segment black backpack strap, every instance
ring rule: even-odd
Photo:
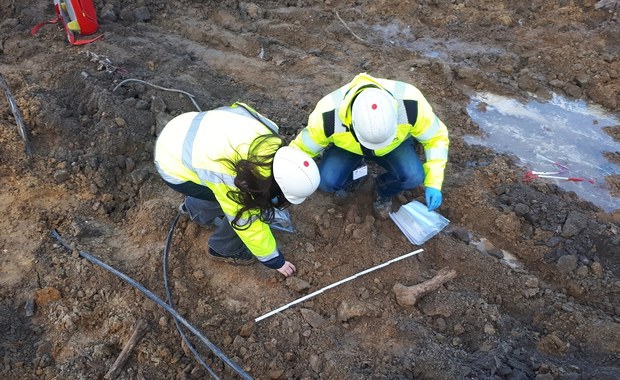
[[[331,110],[333,111],[329,111],[322,114],[323,125],[324,131],[325,136],[329,138],[329,137],[333,135],[335,131],[335,110]]]
[[[408,123],[414,126],[417,120],[418,106],[418,102],[415,100],[407,100],[403,99],[403,103],[405,107],[406,115],[407,115]]]

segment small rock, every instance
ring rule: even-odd
[[[571,211],[568,216],[562,228],[562,237],[570,237],[574,236],[578,234],[587,226],[588,222],[588,217],[580,212],[575,211]]]
[[[152,18],[149,10],[147,7],[143,6],[144,7],[139,7],[134,10],[134,17],[136,21],[143,22],[147,22],[151,20]]]
[[[577,284],[573,282],[569,283],[566,289],[569,296],[576,298],[583,296],[584,292],[583,288]]]
[[[615,109],[618,105],[617,94],[617,89],[611,84],[598,84],[598,83],[589,87],[587,91],[588,96],[595,102],[603,106],[611,109]]]
[[[577,256],[573,255],[564,255],[559,258],[556,264],[557,268],[562,272],[568,274],[568,273],[572,273],[577,267]]]
[[[310,284],[300,278],[293,276],[294,277],[289,277],[287,278],[285,283],[288,288],[297,292],[301,292],[306,290],[310,288]]]
[[[537,347],[540,351],[556,355],[564,353],[568,350],[569,344],[566,343],[555,334],[550,334],[541,338],[537,345]]]
[[[558,79],[554,79],[549,82],[549,83],[552,87],[561,88],[561,89],[565,87],[566,85],[566,83],[565,82]]]
[[[37,305],[41,306],[51,302],[56,301],[62,298],[60,291],[58,289],[51,287],[48,287],[41,289],[36,292],[34,298]]]
[[[436,321],[437,329],[439,332],[443,332],[445,331],[447,326],[445,321],[444,319],[440,317],[439,319],[438,317]]]
[[[484,330],[485,334],[489,335],[493,335],[497,332],[496,331],[493,325],[489,323],[487,323],[486,325],[485,323]]]
[[[539,281],[537,277],[532,276],[528,276],[525,282],[525,285],[529,288],[538,288],[539,286]]]
[[[130,175],[132,183],[136,185],[140,185],[146,181],[149,178],[150,174],[148,170],[146,169],[137,169],[130,173]]]
[[[340,321],[345,322],[353,318],[363,316],[368,313],[368,307],[364,304],[356,302],[353,303],[345,301],[342,301],[338,308],[338,317]]]
[[[475,77],[477,73],[476,69],[473,68],[469,66],[462,66],[457,68],[456,73],[456,74],[459,79],[470,79]]]
[[[310,358],[310,366],[315,373],[321,373],[323,365],[323,364],[321,360],[318,355],[311,355]]]
[[[467,230],[466,229],[457,227],[457,228],[452,229],[451,234],[456,238],[464,242],[469,244],[471,240],[471,233]]]
[[[53,175],[54,180],[59,184],[64,182],[68,180],[70,177],[70,173],[66,170],[57,170]]]
[[[458,323],[454,326],[453,330],[456,335],[460,335],[464,333],[465,332],[465,328],[459,323]]]
[[[136,109],[142,110],[146,110],[149,109],[149,103],[146,101],[142,99],[141,99],[136,102]]]
[[[241,327],[239,334],[240,336],[245,338],[249,337],[252,333],[255,325],[254,322],[251,321],[246,323]]]
[[[598,262],[593,262],[590,267],[590,268],[594,275],[598,277],[602,276],[603,272],[603,270],[602,265]]]
[[[589,270],[587,265],[582,265],[577,268],[576,273],[579,277],[585,277],[588,275],[589,271]]]
[[[153,97],[151,103],[150,110],[155,114],[157,114],[165,112],[167,108],[167,106],[165,102],[162,98],[157,97]]]
[[[246,2],[240,2],[239,5],[240,12],[243,17],[250,20],[258,20],[264,18],[266,12],[262,8],[255,4]]]
[[[530,212],[530,208],[526,205],[522,203],[517,203],[514,207],[514,211],[517,216],[523,216],[528,213]]]
[[[549,247],[555,247],[559,245],[564,239],[558,236],[553,236],[547,240],[546,245]]]
[[[361,293],[360,292],[360,297],[361,299],[366,300],[370,298],[370,293],[368,289],[363,289]]]
[[[205,276],[204,272],[201,270],[195,270],[192,275],[195,279],[200,280],[204,278]]]
[[[314,328],[319,328],[325,324],[326,323],[326,319],[324,318],[319,314],[313,310],[305,308],[302,308],[300,311],[302,315],[306,322],[312,326]]]
[[[559,250],[555,250],[544,254],[543,256],[543,260],[544,262],[549,264],[557,261],[557,260],[560,255],[560,254]]]
[[[127,126],[127,125],[126,121],[122,118],[120,117],[116,117],[115,119],[114,117],[114,122],[116,125],[117,126],[123,128]]]
[[[118,20],[118,16],[116,10],[115,10],[113,5],[109,3],[106,3],[99,12],[99,17],[103,20],[107,21],[114,22]]]
[[[520,89],[524,91],[532,92],[536,92],[539,88],[539,86],[538,81],[534,78],[532,77],[530,73],[523,73],[518,77],[517,82],[517,84]]]
[[[275,369],[270,369],[268,374],[270,379],[280,379],[282,376],[284,372],[284,370],[280,368],[273,368]]]
[[[128,98],[123,101],[123,105],[129,108],[131,108],[135,107],[137,103],[137,99],[133,98]]]

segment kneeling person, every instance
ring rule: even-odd
[[[191,219],[202,225],[217,224],[216,228],[208,240],[209,256],[213,259],[244,265],[252,264],[256,258],[263,264],[287,277],[295,273],[296,267],[284,258],[277,245],[268,223],[273,220],[275,211],[302,202],[318,188],[320,178],[317,166],[309,156],[300,150],[287,146],[279,134],[277,125],[245,104],[237,102],[231,106],[204,112],[188,112],[175,117],[165,126],[157,140],[155,148],[155,164],[160,175],[168,186],[186,196],[185,202],[180,205],[180,210],[189,215]]]

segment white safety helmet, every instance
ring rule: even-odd
[[[300,150],[289,146],[284,146],[277,150],[273,162],[273,174],[276,181],[287,200],[293,204],[300,204],[319,187],[320,177],[318,167],[312,158]]]
[[[376,88],[370,88],[361,91],[354,100],[352,107],[352,121],[353,129],[358,140],[364,147],[375,150],[383,148],[390,144],[396,135],[397,129],[397,105],[396,101],[390,94],[383,90]]]

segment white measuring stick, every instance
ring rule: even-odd
[[[327,286],[307,295],[287,304],[281,307],[256,318],[254,322],[258,322],[264,319],[288,308],[291,306],[304,301],[317,295],[327,290],[349,281],[358,277],[365,274],[386,266],[401,260],[417,254],[423,251],[423,249],[419,249],[419,250],[408,253],[396,258],[390,260],[384,263],[371,268],[365,270],[354,275],[339,281]]]

